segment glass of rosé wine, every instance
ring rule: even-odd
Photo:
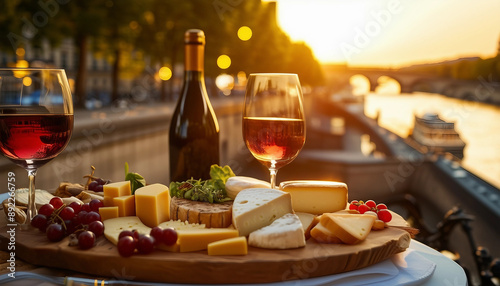
[[[250,75],[247,82],[243,115],[243,135],[246,145],[254,157],[261,163],[269,169],[271,187],[276,188],[276,177],[278,169],[294,160],[304,145],[306,132],[302,91],[298,76],[294,74],[276,73],[259,73]]]
[[[28,172],[29,182],[27,217],[24,223],[24,227],[28,226],[37,212],[35,205],[35,177],[38,169],[61,153],[69,142],[73,128],[73,110],[72,97],[65,71],[61,69],[19,68],[0,68],[0,149],[4,156],[23,168]],[[9,191],[13,191],[15,184],[9,184]]]

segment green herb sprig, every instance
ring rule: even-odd
[[[195,201],[199,201],[213,203],[220,203],[232,200],[232,199],[228,197],[225,188],[228,177],[236,176],[229,166],[221,167],[217,165],[212,165],[210,171],[211,179],[207,180],[195,179],[192,178],[183,182],[171,182],[169,187],[171,196]]]

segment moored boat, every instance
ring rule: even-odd
[[[460,159],[463,159],[463,153],[466,143],[461,138],[458,132],[456,131],[454,122],[448,122],[439,117],[439,115],[435,113],[427,113],[420,117],[415,115],[414,127],[410,137],[421,146],[423,150],[429,153],[442,154],[449,153]]]

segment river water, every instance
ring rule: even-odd
[[[365,114],[374,119],[379,112],[379,125],[403,137],[407,137],[413,125],[414,114],[421,115],[427,112],[436,112],[445,120],[455,122],[455,127],[466,144],[462,166],[500,189],[500,107],[476,102],[465,101],[448,97],[438,94],[421,93],[401,94],[368,93],[365,97]]]

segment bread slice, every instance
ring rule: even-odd
[[[344,243],[349,244],[354,244],[358,243],[366,238],[370,232],[373,225],[375,221],[375,216],[364,214],[342,214],[328,213],[321,216],[320,224],[326,228],[337,237]]]

